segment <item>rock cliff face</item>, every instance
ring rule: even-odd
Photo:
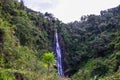
[[[65,76],[68,76],[67,69],[66,56],[67,54],[65,48],[65,44],[61,35],[59,33],[60,38],[59,36],[60,44],[61,48],[62,58],[63,69]]]

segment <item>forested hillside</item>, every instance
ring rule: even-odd
[[[112,77],[106,77],[99,80],[119,80],[120,78],[120,72],[119,74],[120,68],[120,13],[120,6],[117,7],[99,12],[102,14],[98,15],[89,15],[81,17],[81,20],[66,24],[62,25],[61,29],[60,27],[60,32],[62,36],[65,43],[66,43],[65,46],[67,55],[66,60],[67,58],[68,70],[69,72],[70,70],[70,75],[72,75],[73,80],[89,80],[95,78],[96,78],[95,80],[98,78],[110,75]]]
[[[40,13],[42,12],[37,12],[30,9],[25,6],[23,1],[19,2],[16,0],[0,0],[0,80],[58,80],[60,79],[56,68],[56,64],[54,56],[56,56],[55,51],[55,34],[57,30],[59,37],[60,35],[59,40],[62,52],[62,56],[63,56],[62,60],[64,73],[65,73],[65,77],[69,77],[73,80],[119,80],[120,78],[120,31],[119,33],[120,27],[120,6],[118,6],[114,8],[106,10],[99,12],[102,14],[98,15],[93,15],[95,14],[90,15],[82,16],[80,21],[77,21],[66,24],[60,21],[56,18],[50,13],[46,12],[45,14]],[[52,52],[54,52],[54,55],[52,55]]]
[[[0,80],[36,80],[49,79],[56,80],[56,79],[58,75],[56,69],[54,69],[51,65],[50,72],[52,74],[47,75],[48,73],[46,65],[47,67],[47,65],[43,63],[42,58],[43,54],[48,52],[52,52],[54,51],[53,47],[54,43],[54,39],[55,23],[54,19],[52,16],[52,14],[46,13],[46,15],[43,14],[39,12],[36,12],[32,10],[25,7],[23,1],[19,2],[15,0],[0,0]]]

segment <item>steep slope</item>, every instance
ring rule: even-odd
[[[55,68],[51,67],[50,69],[51,73],[48,77],[46,77],[47,71],[47,69],[41,60],[43,54],[47,52],[53,52],[54,38],[54,32],[55,28],[54,23],[54,18],[49,16],[50,14],[46,16],[47,18],[41,13],[40,12],[36,12],[32,10],[25,7],[23,2],[20,2],[20,3],[15,0],[0,0],[0,80],[40,80],[48,78],[53,80],[57,78],[58,76]]]
[[[119,41],[120,35],[120,31],[119,33],[120,27],[120,6],[118,6],[118,7],[106,10],[105,11],[101,11],[101,15],[90,15],[81,17],[81,21],[76,21],[72,23],[67,24],[63,24],[61,28],[59,30],[62,36],[65,43],[65,49],[67,54],[66,59],[67,57],[68,70],[67,70],[70,74],[72,76],[73,80],[90,80],[90,78],[97,78],[109,75],[111,74],[111,75],[119,71],[120,61],[120,39]],[[119,77],[116,78],[118,79],[114,79],[114,80],[118,80]],[[109,80],[108,78],[107,80]]]

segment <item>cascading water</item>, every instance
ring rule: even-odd
[[[57,60],[57,64],[58,72],[61,77],[65,76],[64,75],[62,67],[62,59],[61,61],[62,56],[61,55],[61,51],[58,39],[58,33],[56,31],[56,48]]]

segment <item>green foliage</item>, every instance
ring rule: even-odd
[[[0,58],[0,67],[4,69],[4,68],[7,69],[7,68],[19,70],[18,73],[21,71],[25,72],[26,73],[27,71],[26,77],[31,78],[29,79],[34,79],[39,80],[37,79],[41,77],[42,78],[40,79],[45,78],[45,74],[42,74],[47,72],[47,71],[44,67],[42,63],[41,61],[40,63],[40,61],[36,55],[36,52],[31,49],[29,49],[31,48],[26,46],[22,46],[19,44],[19,40],[18,42],[17,39],[14,34],[14,29],[16,28],[12,27],[8,27],[11,25],[9,24],[8,23],[1,20],[0,30],[2,30],[4,34],[2,34],[3,36],[4,41],[4,45],[2,46],[4,46],[2,50],[2,54],[0,54],[1,55]],[[8,80],[9,77],[7,72],[1,72],[1,76],[3,76],[0,78],[5,78],[5,75]],[[53,78],[53,77],[56,78],[57,77],[56,72],[54,69],[50,72],[51,74],[52,72],[53,76],[49,75],[51,76],[48,78]],[[54,59],[54,57],[52,53],[51,52],[52,56],[52,58],[50,55],[50,59]],[[11,76],[10,79],[12,79],[13,80]],[[53,62],[49,63],[52,64],[52,63]],[[14,74],[13,77],[15,76]],[[35,74],[36,73],[38,74]]]
[[[95,60],[94,61],[94,66],[92,70],[91,75],[91,76],[95,77],[93,76],[105,76],[106,75],[109,68],[108,67],[104,62],[103,60],[99,59]]]
[[[54,24],[50,21],[46,19],[45,18],[43,14],[41,13],[36,12],[25,7],[23,3],[20,3],[15,0],[0,0],[0,42],[0,79],[3,80],[12,80],[16,79],[17,80],[17,77],[15,76],[20,76],[21,79],[35,80],[39,80],[46,79],[46,72],[48,72],[48,71],[41,60],[42,55],[47,51],[51,50],[52,49],[51,46],[53,42],[51,42],[53,37],[54,37],[53,32],[54,34]],[[56,71],[52,66],[49,73],[51,73],[50,74],[48,78],[54,80],[58,77],[58,76]],[[52,61],[50,64],[51,67],[52,63]],[[54,57],[52,53],[53,59]],[[52,36],[51,34],[52,31]]]
[[[91,70],[93,68],[94,64],[94,59],[89,59],[89,62],[88,60],[84,66],[82,66],[80,67],[86,70]]]
[[[105,77],[98,79],[101,80],[119,80],[120,78],[120,72],[116,72],[115,74]]]
[[[90,74],[93,79],[96,74],[98,78],[99,77],[108,75],[113,74],[117,71],[120,64],[119,61],[119,55],[117,56],[119,53],[120,45],[120,37],[119,39],[120,33],[119,34],[120,27],[120,13],[119,15],[120,9],[119,11],[120,6],[117,7],[103,11],[101,11],[101,15],[91,15],[83,16],[81,19],[81,21],[77,21],[66,24],[61,24],[61,26],[63,26],[58,28],[60,33],[63,37],[62,37],[64,41],[65,45],[65,49],[67,54],[66,61],[68,66],[68,70],[70,70],[72,76],[73,73],[76,78],[78,77],[79,78],[78,72],[79,74],[79,70],[88,70],[89,76]],[[82,79],[78,79],[81,80],[83,80]]]
[[[111,79],[115,80],[119,79],[119,72],[120,58],[120,32],[119,34],[120,26],[120,6],[110,9],[103,11],[101,11],[101,15],[91,15],[83,16],[80,21],[76,21],[71,23],[65,24],[60,21],[55,19],[52,14],[48,13],[47,12],[44,16],[42,13],[31,10],[24,6],[24,2],[22,0],[21,3],[20,3],[15,0],[0,0],[0,69],[0,79],[7,80],[11,80],[16,79],[15,75],[18,75],[23,77],[27,77],[24,79],[34,80],[38,80],[47,79],[54,80],[58,79],[58,76],[56,70],[51,66],[55,63],[54,54],[47,51],[52,51],[54,47],[55,41],[55,34],[54,34],[56,29],[59,31],[61,48],[66,54],[64,54],[65,58],[64,61],[66,61],[68,66],[67,70],[71,72],[71,73],[68,72],[74,80],[93,80],[96,75],[98,79],[103,80],[107,80]],[[46,79],[46,73],[50,74],[49,75]],[[111,78],[112,73],[115,79]],[[47,65],[47,68],[43,65]]]
[[[9,71],[2,70],[1,68],[0,73],[0,79],[3,80],[15,80],[15,78],[13,74],[8,72]]]
[[[50,79],[51,75],[50,76],[50,71],[54,71],[52,70],[54,63],[55,65],[55,60],[53,52],[46,52],[42,57],[42,61],[47,68],[48,68],[47,73],[46,77],[47,75],[46,79]]]
[[[85,70],[78,70],[80,71],[76,73],[78,74],[73,75],[72,78],[74,80],[90,80],[90,74],[88,70],[83,71]]]
[[[44,63],[48,66],[52,66],[55,62],[54,54],[52,52],[48,52],[44,54],[42,58],[43,63]]]

